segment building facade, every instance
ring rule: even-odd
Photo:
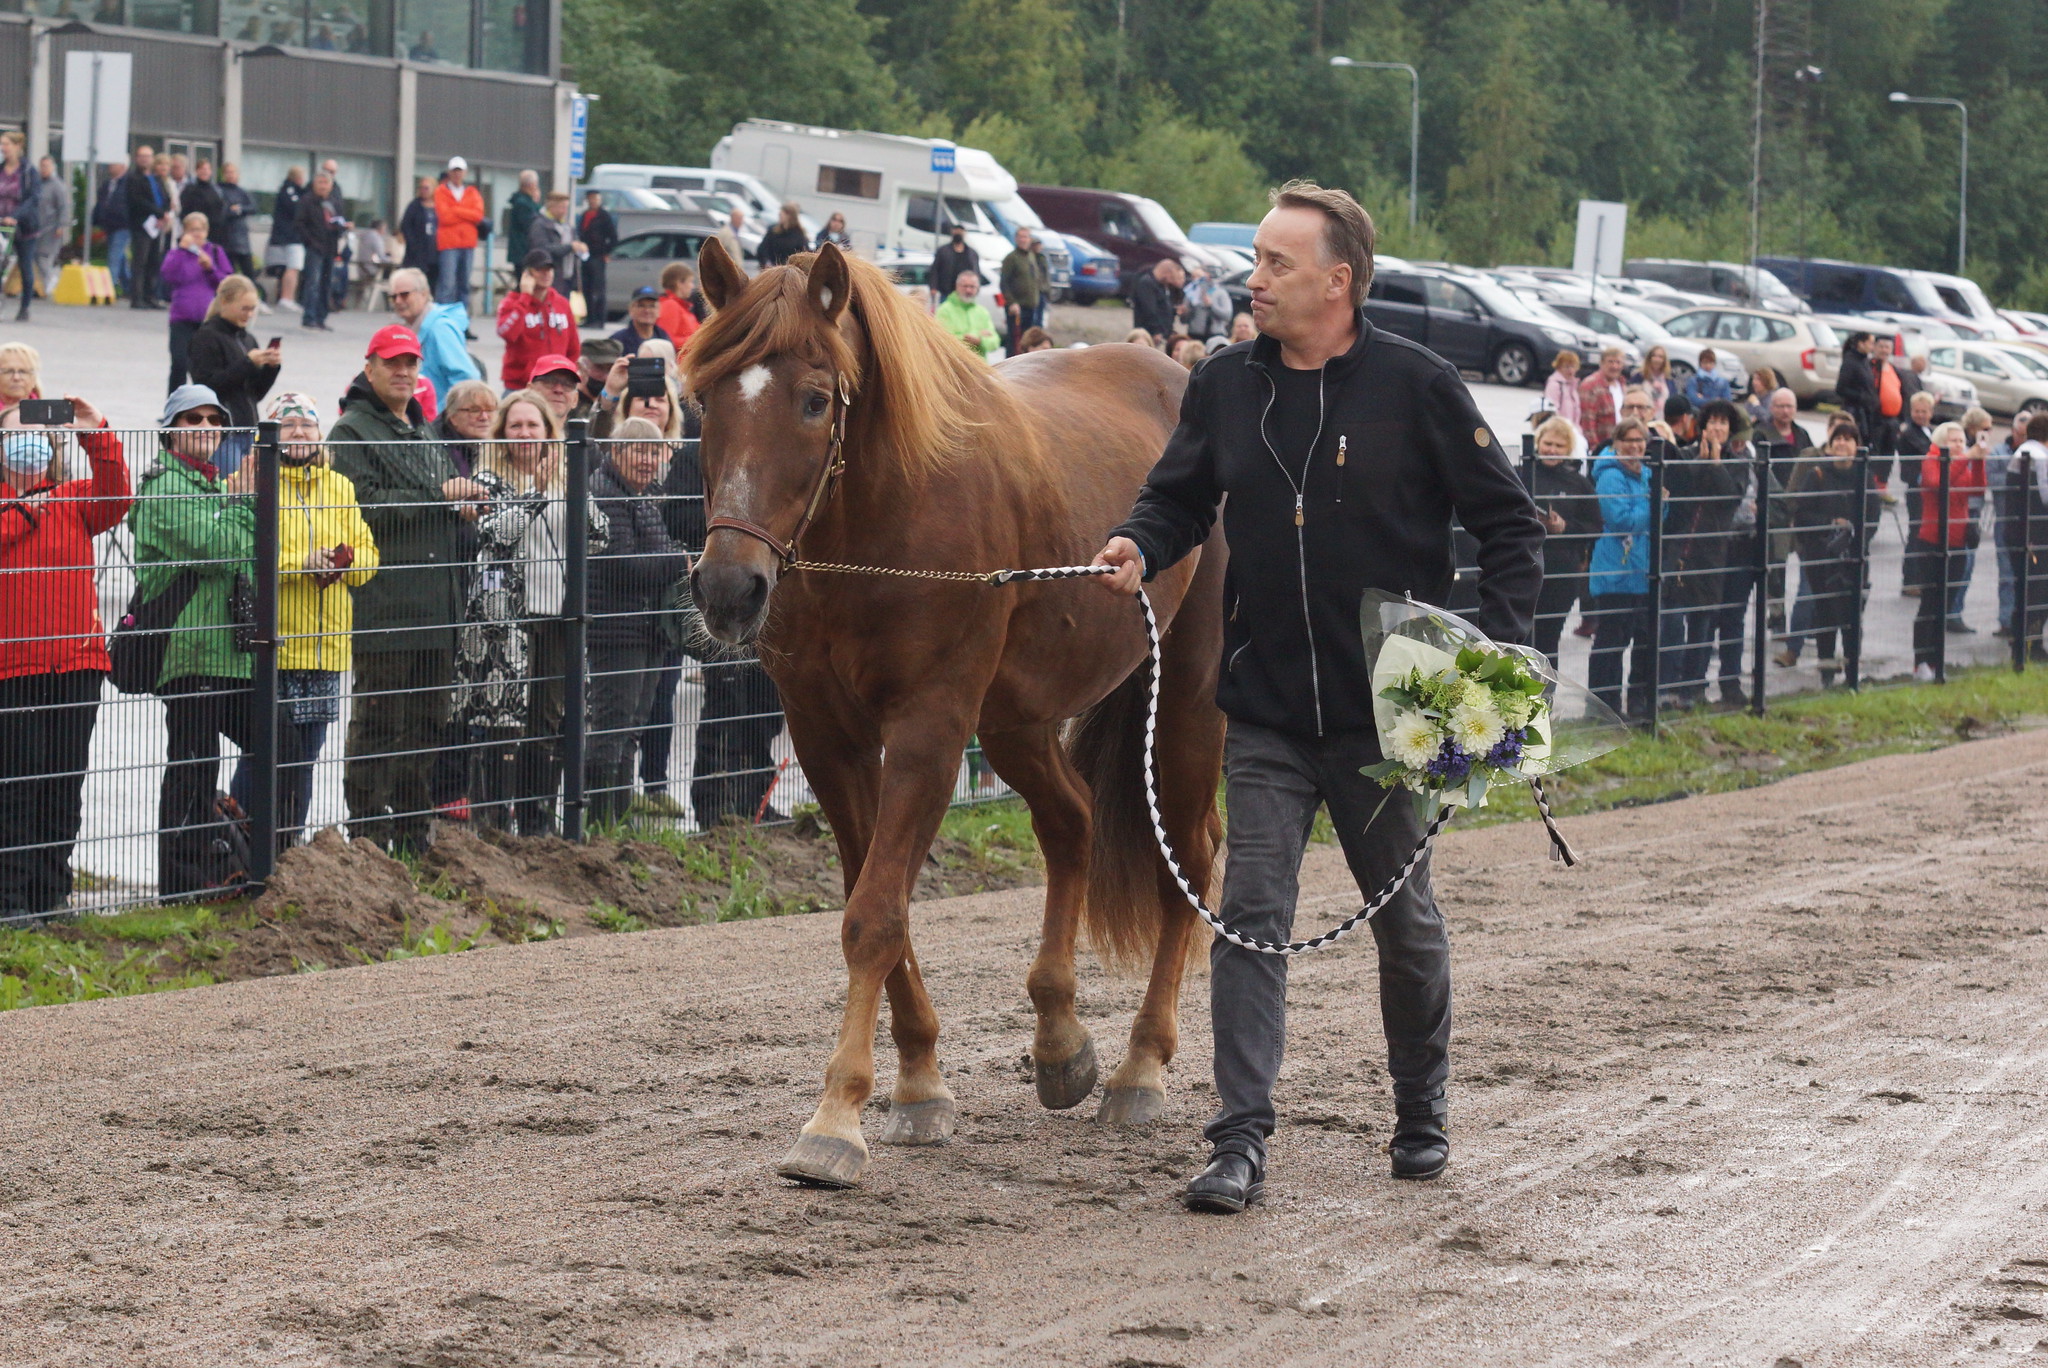
[[[536,169],[548,185],[568,185],[572,85],[560,79],[560,0],[69,0],[0,0],[0,124],[26,128],[31,155],[62,155],[65,57],[70,51],[119,51],[134,54],[129,146],[101,151],[101,164],[121,159],[139,144],[239,165],[242,183],[266,209],[289,168],[333,159],[358,221],[392,217],[411,196],[415,177],[437,176],[450,156],[464,156],[494,211],[502,209],[521,169]]]

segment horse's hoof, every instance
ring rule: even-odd
[[[1065,1110],[1076,1106],[1093,1094],[1098,1080],[1098,1065],[1091,1037],[1070,1059],[1057,1063],[1035,1061],[1035,1083],[1038,1099],[1043,1107],[1053,1110]]]
[[[951,1097],[940,1097],[923,1101],[907,1103],[892,1102],[879,1137],[879,1143],[903,1146],[937,1145],[946,1143],[955,1131],[956,1105]]]
[[[1096,1117],[1097,1124],[1121,1126],[1143,1126],[1158,1121],[1165,1112],[1165,1098],[1162,1090],[1148,1087],[1114,1087],[1107,1090]]]
[[[866,1160],[865,1147],[838,1137],[804,1133],[776,1168],[779,1176],[801,1185],[844,1190],[856,1185]]]

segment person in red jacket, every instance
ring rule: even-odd
[[[509,392],[525,387],[537,359],[550,354],[575,355],[579,338],[569,300],[553,289],[554,260],[545,249],[534,249],[525,256],[518,290],[503,298],[497,316],[497,332],[506,345],[500,369],[503,388]]]
[[[110,669],[96,585],[93,538],[117,526],[132,505],[132,489],[121,443],[92,404],[69,395],[90,477],[64,481],[65,451],[77,459],[69,438],[51,430],[22,426],[19,407],[0,415],[0,626],[0,921],[23,917],[41,918],[65,908],[72,890],[71,854],[80,827],[82,786],[103,682]]]
[[[1938,580],[1939,562],[1922,588],[1914,629],[1915,679],[1932,683],[1936,677],[1935,663],[1946,624],[1948,594],[1941,591],[1944,583],[1951,588],[1965,581],[1968,565],[1967,551],[1974,526],[1970,512],[1970,499],[1984,495],[1986,484],[1983,440],[1972,446],[1963,424],[1947,421],[1933,431],[1928,453],[1922,460],[1919,492],[1923,504],[1917,538],[1929,548],[1929,560],[1941,553],[1941,487],[1945,457],[1949,495],[1945,580]]]
[[[466,184],[467,163],[461,156],[451,157],[434,197],[438,259],[437,303],[467,303],[472,261],[487,214],[481,191]]]

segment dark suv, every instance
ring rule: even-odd
[[[1568,347],[1597,360],[1601,339],[1590,331],[1538,303],[1524,299],[1490,280],[1444,272],[1412,269],[1376,272],[1365,307],[1373,325],[1421,344],[1460,369],[1489,375],[1506,385],[1542,384],[1557,352]]]

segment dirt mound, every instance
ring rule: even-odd
[[[380,958],[402,942],[409,927],[418,932],[440,921],[476,923],[480,918],[420,891],[407,867],[367,842],[350,842],[338,827],[319,831],[311,842],[283,853],[265,891],[245,909],[254,922],[235,934],[235,948],[211,969],[219,979],[234,979],[292,973],[309,966],[339,967],[367,957]]]

